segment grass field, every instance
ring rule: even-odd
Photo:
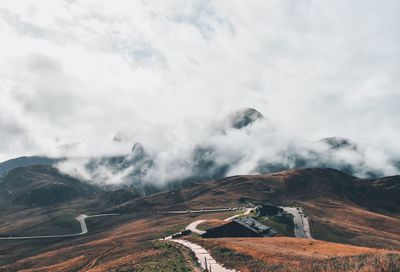
[[[182,246],[171,243],[165,242],[153,241],[150,247],[154,248],[157,252],[153,255],[147,256],[139,260],[136,264],[131,267],[126,271],[136,271],[145,272],[150,271],[181,272],[200,271],[200,269],[195,258],[194,254],[188,249]]]
[[[286,216],[280,216],[264,217],[258,216],[253,218],[265,225],[272,228],[273,229],[278,232],[278,236],[283,236],[294,237],[294,232],[293,217],[289,215],[284,215]]]
[[[196,239],[192,239],[197,243],[201,244],[209,250],[214,258],[228,267],[237,269],[241,271],[275,271],[280,272],[287,271],[302,272],[306,271],[321,272],[335,271],[364,272],[373,272],[377,271],[388,272],[400,271],[400,252],[391,251],[362,247],[358,247],[321,241],[294,238],[280,237],[274,238],[226,238],[210,240]]]

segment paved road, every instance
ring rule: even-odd
[[[81,232],[80,233],[61,235],[57,235],[37,236],[18,236],[12,237],[14,236],[8,237],[0,237],[0,240],[22,240],[39,239],[60,238],[67,238],[80,236],[84,235],[88,233],[88,229],[86,223],[86,219],[89,218],[112,216],[119,215],[117,214],[106,214],[90,215],[90,216],[83,214],[81,214],[75,218],[80,224],[81,228]]]
[[[197,229],[197,227],[198,225],[207,221],[210,221],[208,220],[198,220],[193,222],[186,227],[186,229],[198,234],[201,235],[205,233],[205,231]],[[247,208],[245,212],[241,214],[235,215],[231,217],[224,219],[225,222],[231,221],[236,218],[241,216],[250,214],[251,211],[255,209],[253,208]],[[237,208],[236,210],[238,210]],[[229,211],[231,211],[230,209]]]
[[[225,222],[231,221],[236,218],[244,215],[248,215],[256,208],[247,208],[245,212],[242,214],[235,215],[231,217],[224,219]]]
[[[193,210],[188,210],[170,211],[158,211],[159,214],[181,214],[196,213],[200,213],[217,212],[236,211],[236,210],[245,209],[242,207],[236,207],[232,208],[227,208],[211,209]]]
[[[302,208],[298,207],[281,207],[285,211],[293,216],[294,226],[294,233],[296,237],[312,239],[309,222],[308,218],[303,214]]]
[[[195,221],[190,224],[186,227],[186,230],[189,230],[200,235],[204,234],[206,232],[198,229],[197,230],[197,226],[202,223],[205,222],[209,221],[207,220],[198,220],[196,221]]]

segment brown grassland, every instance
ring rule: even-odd
[[[241,271],[338,271],[368,271],[372,272],[379,271],[400,271],[400,252],[364,247],[359,247],[316,240],[312,240],[284,237],[276,237],[274,238],[230,238],[210,239],[190,238],[190,240],[202,245],[211,251],[213,256],[228,267],[238,269]]]
[[[79,225],[73,218],[77,213],[117,212],[121,215],[110,218],[88,218],[89,233],[84,236],[67,239],[56,239],[28,241],[0,241],[0,272],[23,271],[29,272],[65,271],[199,271],[190,252],[158,240],[163,237],[181,230],[191,222],[201,219],[220,219],[203,225],[203,229],[221,224],[223,219],[233,215],[237,212],[170,215],[157,214],[158,210],[179,210],[245,206],[249,203],[262,203],[269,201],[288,206],[302,206],[306,215],[310,217],[312,234],[316,241],[284,237],[248,239],[215,239],[209,240],[192,237],[209,248],[216,259],[227,265],[243,271],[345,271],[370,272],[374,271],[391,272],[400,271],[400,204],[399,196],[396,192],[399,183],[397,177],[375,182],[371,185],[364,180],[359,180],[334,170],[310,169],[255,176],[241,176],[191,183],[176,189],[136,198],[121,204],[108,207],[95,205],[100,200],[94,199],[90,202],[84,198],[50,209],[45,207],[29,208],[12,211],[4,208],[0,225],[0,232],[23,234],[69,233],[76,232]]]

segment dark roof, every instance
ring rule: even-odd
[[[254,219],[249,217],[243,217],[245,218],[236,219],[226,224],[208,229],[202,236],[205,237],[248,237],[248,234],[243,236],[238,235],[237,233],[233,236],[227,236],[226,232],[232,231],[232,228],[228,227],[234,225],[238,226],[239,225],[245,228],[255,235],[250,237],[269,237],[274,236],[278,233],[270,227],[266,226]],[[221,236],[210,236],[211,233],[218,233],[219,231]]]
[[[248,217],[243,217],[245,218],[235,219],[233,221],[247,228],[251,229],[251,230],[260,234],[267,233],[271,230],[273,230],[269,227],[264,225],[258,221],[252,218]]]

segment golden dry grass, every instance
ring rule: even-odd
[[[371,253],[386,253],[391,252],[387,250],[353,246],[322,241],[285,237],[274,237],[270,238],[224,238],[208,240],[207,238],[202,241],[210,242],[215,245],[232,249],[239,252],[249,254],[261,260],[282,262],[293,261],[295,262],[303,258],[312,259],[316,259],[347,256]]]
[[[145,258],[161,255],[163,252],[153,246],[152,242],[162,237],[166,236],[169,230],[179,230],[191,222],[198,219],[210,219],[213,215],[211,214],[200,214],[193,216],[182,215],[172,216],[160,216],[156,215],[126,223],[109,230],[105,230],[98,234],[91,234],[72,240],[62,242],[48,249],[45,252],[21,259],[12,264],[0,266],[0,272],[25,270],[26,272],[59,271],[111,271],[118,268],[134,269]],[[220,213],[214,215],[222,218],[226,217],[226,214]]]
[[[325,198],[320,201],[317,199],[312,201],[300,203],[312,220],[311,229],[315,238],[343,243],[349,243],[355,245],[360,245],[364,246],[400,250],[400,218],[393,216],[389,216],[369,211],[353,204],[335,200],[330,200],[330,207],[319,203],[324,203],[328,200]]]
[[[395,267],[400,268],[400,252],[380,249],[353,246],[322,241],[283,237],[276,237],[272,238],[230,238],[210,239],[190,238],[196,242],[203,245],[214,253],[214,257],[228,266],[239,269],[241,271],[351,271],[375,271],[379,265],[382,266],[382,271],[390,271]]]

